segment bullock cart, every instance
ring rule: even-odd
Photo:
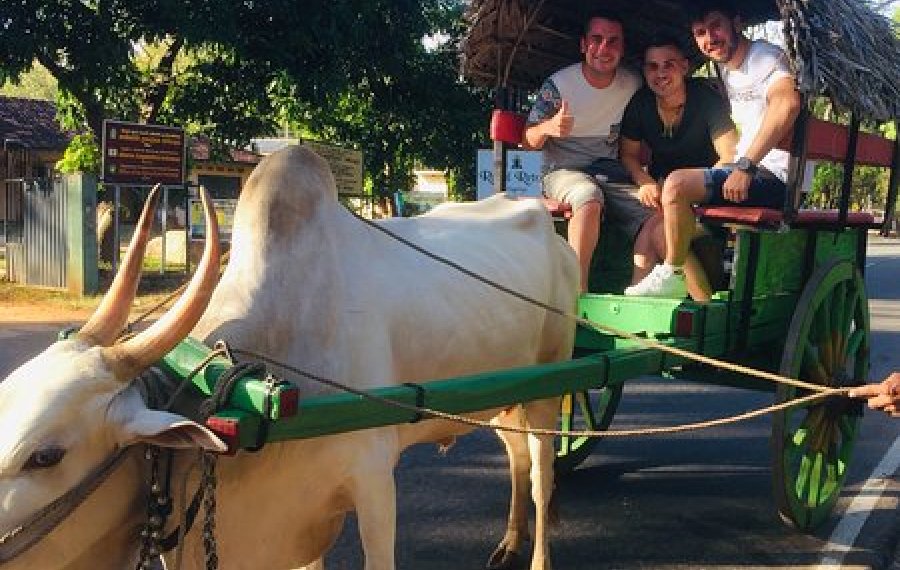
[[[855,1],[809,2],[748,0],[739,4],[748,21],[783,20],[787,45],[807,107],[782,146],[793,154],[788,198],[782,209],[708,207],[697,211],[703,221],[717,228],[704,261],[716,291],[710,303],[619,296],[630,271],[630,257],[612,228],[605,230],[592,271],[590,293],[580,296],[575,354],[570,361],[352,393],[301,399],[291,386],[253,373],[235,382],[227,405],[210,418],[207,424],[235,450],[293,438],[304,438],[419,420],[418,407],[452,413],[470,412],[563,394],[556,468],[560,471],[575,469],[590,453],[599,439],[580,434],[580,430],[603,431],[610,426],[627,379],[643,375],[677,377],[771,392],[779,404],[808,394],[802,387],[774,383],[647,346],[645,340],[827,387],[839,388],[867,382],[870,342],[868,305],[863,279],[868,231],[888,231],[897,193],[898,144],[867,127],[897,119],[899,76],[897,42],[888,25]],[[498,106],[493,115],[499,179],[502,183],[504,145],[518,141],[514,127],[526,105],[526,96],[549,72],[578,59],[579,26],[589,7],[573,0],[474,0],[469,8],[469,32],[463,43],[463,74],[474,82],[496,89]],[[862,404],[834,396],[775,412],[771,437],[773,491],[782,518],[801,529],[811,529],[826,519],[840,494],[863,413]],[[223,356],[210,357],[210,347],[188,338],[159,364],[168,375],[190,379],[200,392],[209,396],[232,362]],[[679,1],[595,2],[622,10],[631,47],[658,29],[666,26],[687,35]],[[828,211],[804,209],[801,190],[809,159],[842,163],[845,172],[838,207]],[[851,191],[854,167],[864,165],[891,169],[884,221],[878,223],[870,213],[852,210]],[[848,113],[845,125],[814,118],[809,109],[822,94]],[[834,44],[848,34],[856,41]],[[867,72],[874,61],[880,72]]]

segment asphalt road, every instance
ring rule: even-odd
[[[553,560],[556,570],[618,569],[889,568],[900,528],[897,510],[900,487],[896,480],[900,451],[900,422],[870,412],[864,419],[862,431],[839,508],[827,526],[809,537],[789,529],[779,522],[771,492],[769,439],[772,426],[768,418],[686,435],[603,441],[581,468],[560,483],[561,524],[553,532]],[[464,437],[443,457],[434,446],[417,446],[404,455],[397,470],[399,502],[397,544],[398,568],[405,570],[464,570],[481,568],[503,532],[509,491],[505,456],[498,440],[488,431]],[[628,382],[613,428],[677,424],[733,414],[771,404],[771,395],[684,382],[641,379]],[[900,241],[872,238],[867,266],[867,284],[872,315],[872,380],[900,367]],[[0,311],[0,377],[53,341],[60,324],[5,324]],[[352,517],[328,561],[330,570],[363,568]],[[879,464],[891,466],[890,472],[872,473]],[[852,533],[853,522],[862,522],[861,534]]]

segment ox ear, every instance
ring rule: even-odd
[[[227,445],[207,428],[182,416],[144,408],[123,424],[124,436],[123,444],[145,443],[161,447],[174,449],[197,448],[220,453],[227,451]]]
[[[183,416],[168,412],[147,408],[137,388],[133,385],[115,395],[109,405],[107,419],[110,425],[115,426],[118,442],[122,447],[138,443],[145,443],[172,449],[201,448],[208,451],[225,452],[228,446],[207,428]]]

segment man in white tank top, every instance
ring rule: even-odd
[[[628,175],[617,160],[619,127],[627,103],[641,84],[640,76],[620,65],[624,50],[624,36],[622,23],[617,16],[603,13],[588,18],[580,43],[584,60],[557,71],[542,86],[529,116],[522,143],[526,149],[543,150],[545,173],[543,181],[545,195],[571,205],[573,214],[568,226],[568,239],[578,258],[581,268],[581,291],[587,291],[590,261],[598,239],[602,210],[607,209],[607,218],[623,225],[634,236],[651,212],[640,204],[634,195],[626,190],[626,184],[631,187]],[[597,174],[605,181],[602,189]]]
[[[692,32],[700,52],[717,64],[725,84],[733,118],[740,135],[734,163],[718,168],[677,170],[668,176],[662,190],[663,223],[666,243],[666,257],[664,263],[655,267],[640,283],[625,289],[625,294],[679,298],[685,295],[683,266],[695,228],[692,204],[704,204],[763,207],[781,209],[785,201],[789,153],[775,147],[790,131],[802,104],[787,57],[781,49],[765,40],[751,41],[743,35],[741,18],[724,2],[705,4],[691,16]]]

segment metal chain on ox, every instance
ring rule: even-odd
[[[149,570],[155,567],[155,562],[160,554],[160,543],[166,519],[171,510],[171,502],[168,497],[167,480],[169,473],[160,477],[160,460],[161,448],[149,445],[145,451],[144,459],[150,464],[149,490],[147,500],[147,520],[141,532],[141,546],[136,570]],[[171,459],[169,456],[165,469],[169,471],[171,464]]]
[[[209,452],[202,452],[201,459],[203,469],[202,476],[202,483],[204,495],[203,503],[205,512],[202,535],[205,555],[206,570],[218,570],[217,544],[215,536],[216,490],[217,483],[216,472],[217,455]]]
[[[205,452],[200,453],[199,462],[202,468],[201,480],[194,498],[182,517],[181,524],[167,537],[162,536],[168,517],[172,514],[171,481],[175,452],[148,445],[143,455],[149,466],[149,474],[147,501],[147,519],[141,532],[141,546],[136,570],[147,570],[157,567],[157,559],[163,553],[177,547],[175,570],[180,569],[184,534],[189,530],[202,498],[205,512],[203,536],[207,570],[216,570],[218,566],[214,533],[215,501],[215,455]],[[160,410],[170,411],[182,392],[191,384],[191,379],[208,365],[214,358],[229,355],[224,347],[217,344],[178,386],[171,394],[149,392],[145,397],[149,404],[157,404]],[[147,374],[155,375],[162,374],[157,369],[150,369]],[[146,390],[157,383],[147,383],[141,386]],[[180,504],[187,505],[186,498],[183,493]],[[187,491],[186,475],[183,491]]]

